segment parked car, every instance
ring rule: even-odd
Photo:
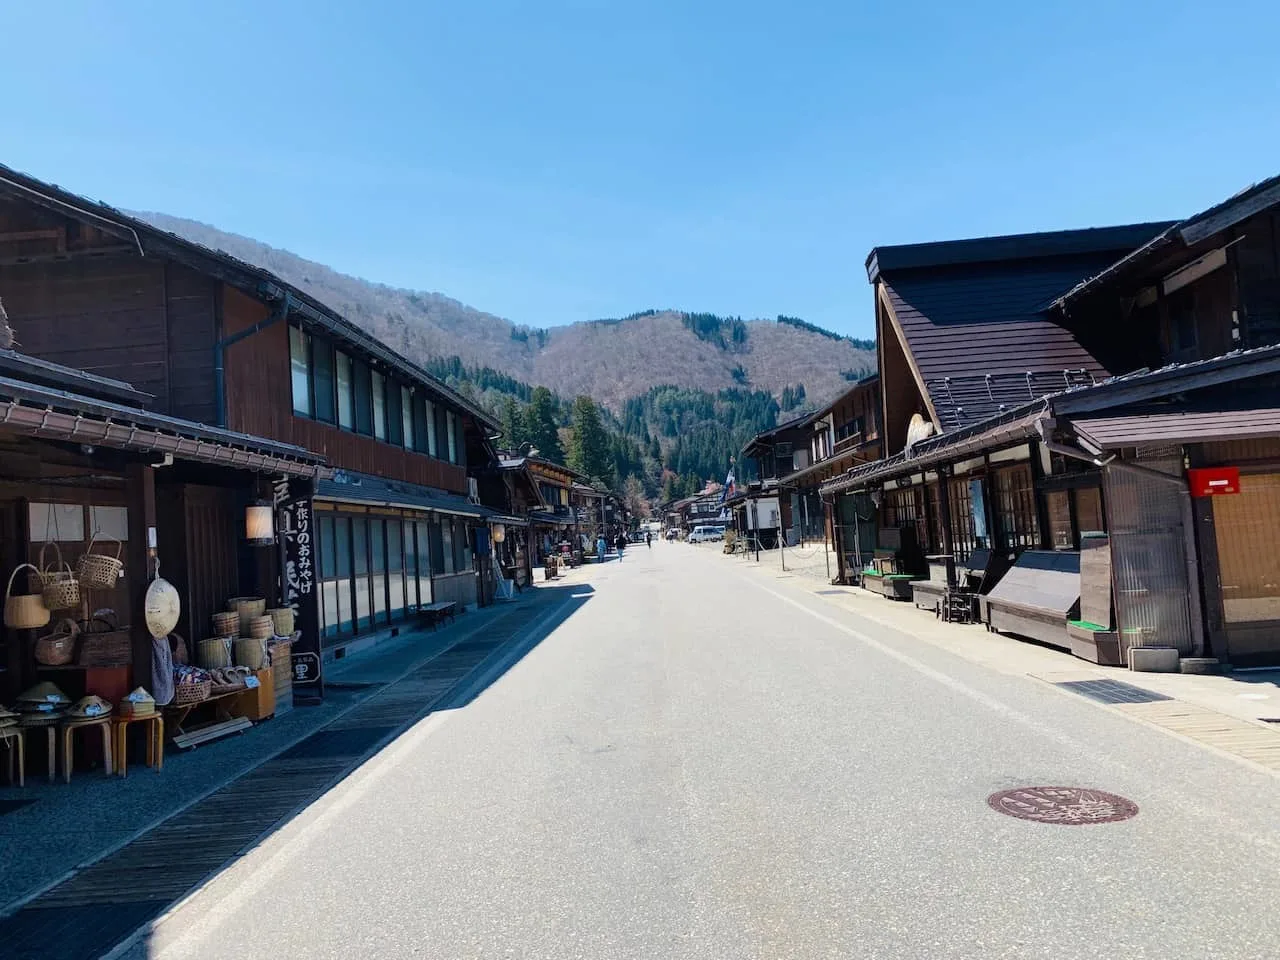
[[[646,532],[643,530],[637,530],[629,532],[628,537],[629,541],[633,543],[641,543],[645,542]]]
[[[696,526],[687,539],[689,543],[696,543],[723,540],[723,528],[716,526],[701,525],[703,526]]]

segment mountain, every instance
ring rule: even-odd
[[[781,396],[785,388],[803,385],[808,398],[821,402],[838,392],[851,379],[875,366],[874,344],[844,338],[790,317],[745,320],[670,310],[647,310],[627,318],[578,322],[545,330],[520,326],[437,293],[403,290],[359,279],[277,248],[199,222],[158,213],[136,213],[138,217],[168,231],[267,269],[338,311],[410,359],[425,365],[431,360],[457,357],[468,367],[488,367],[528,383],[545,385],[564,398],[585,393],[619,413],[627,399],[643,395],[656,384],[713,391],[744,387]]]

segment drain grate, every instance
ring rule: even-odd
[[[848,591],[842,590],[836,590],[822,590],[814,591],[818,595],[843,595]]]
[[[1151,703],[1172,700],[1174,698],[1122,682],[1108,679],[1060,682],[1055,685],[1101,703],[1110,704]]]
[[[0,816],[15,812],[38,801],[34,799],[6,799],[0,801]]]

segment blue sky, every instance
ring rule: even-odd
[[[871,299],[862,264],[872,245],[1175,217],[1201,209],[1280,168],[1280,70],[1275,66],[1280,5],[1273,2],[902,2],[606,2],[602,0],[367,2],[345,12],[301,2],[10,4],[0,18],[0,161],[115,205],[194,217],[380,282],[440,292],[522,323],[549,325],[666,306],[748,316],[796,315],[852,335],[870,334]]]

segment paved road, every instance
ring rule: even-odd
[[[1280,943],[1280,781],[1030,679],[1001,675],[825,603],[785,582],[750,579],[711,550],[664,542],[585,575],[592,597],[501,679],[467,706],[424,721],[167,918],[136,956],[231,958],[653,958],[1273,958]],[[995,814],[985,802],[993,791],[1035,784],[1083,785],[1114,791],[1140,804],[1139,816],[1125,822],[1079,826],[1038,824]]]

